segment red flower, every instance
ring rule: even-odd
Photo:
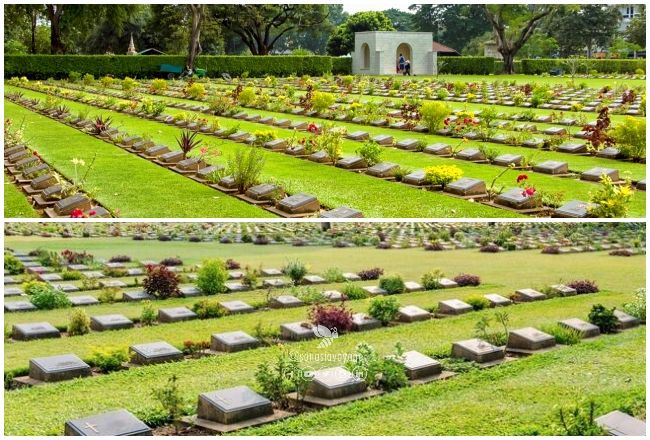
[[[527,187],[522,192],[522,196],[526,197],[530,197],[534,195],[536,191],[534,187]]]
[[[89,212],[89,216],[93,216],[96,215],[96,211],[94,210],[93,210]]]
[[[78,208],[75,208],[71,213],[70,218],[83,218],[84,216],[84,214],[82,210]]]
[[[450,119],[449,118],[445,118],[443,122],[445,126],[449,125],[450,121]]]
[[[314,123],[309,123],[308,126],[307,131],[311,133],[318,133],[318,126]]]
[[[525,174],[520,174],[517,178],[517,183],[519,184],[521,181],[529,179],[527,178],[529,177]]]

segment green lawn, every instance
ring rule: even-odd
[[[323,204],[331,206],[347,205],[361,210],[366,216],[385,217],[441,217],[480,216],[479,211],[486,217],[497,215],[506,216],[517,215],[505,210],[496,210],[434,193],[415,190],[361,175],[357,175],[330,167],[296,159],[280,153],[265,152],[268,156],[264,174],[267,179],[277,180],[293,192],[304,191],[315,195]],[[463,168],[465,176],[483,179],[489,184],[503,169],[495,166],[469,163],[458,160],[441,158],[421,153],[408,152],[393,148],[385,148],[381,160],[399,163],[403,168],[416,169],[432,165],[453,164]],[[536,162],[548,159],[566,160],[572,169],[582,171],[597,166],[617,168],[637,179],[645,177],[645,165],[611,160],[540,151],[494,144],[494,148],[501,153],[521,153],[534,156]],[[155,139],[173,148],[178,131],[177,128],[113,112],[95,109],[92,113],[110,115],[117,126],[135,135],[156,132]],[[589,194],[597,188],[596,184],[570,179],[563,179],[537,173],[529,173],[536,188],[543,191],[562,193],[565,200],[589,200]],[[217,117],[227,127],[235,126],[252,133],[265,127],[259,124]],[[232,142],[205,137],[207,144],[211,144],[227,157],[239,146]],[[630,217],[644,216],[645,210],[645,198],[642,193],[634,196],[630,206]],[[451,142],[448,138],[431,135],[404,133],[395,131],[398,139],[411,138],[424,139],[428,142]],[[498,185],[508,189],[515,186],[516,171],[510,171],[498,181]],[[343,145],[343,155],[353,155],[360,144],[353,141],[345,141]],[[87,106],[69,101],[65,102],[74,112]],[[385,133],[386,129],[363,126],[371,134]],[[287,138],[291,137],[291,130],[276,129],[278,136]],[[254,113],[279,117],[278,113],[254,110]],[[360,129],[358,124],[342,123],[350,130]],[[26,91],[26,95],[43,98],[41,93]],[[402,203],[405,196],[414,201],[406,206]],[[166,113],[173,115],[182,111],[169,109]],[[291,117],[298,120],[311,120],[303,117]],[[357,189],[360,185],[365,189],[361,194]],[[377,205],[377,199],[382,199],[382,205]]]
[[[253,434],[445,434],[497,434],[548,433],[554,404],[573,404],[577,395],[596,398],[604,411],[639,402],[645,392],[644,329],[637,329],[522,360],[489,371],[466,374],[445,382],[405,390],[368,401],[303,416],[249,432]],[[52,239],[10,236],[5,245],[22,252],[37,248],[86,250],[101,258],[124,253],[135,259],[155,258],[177,254],[187,265],[200,261],[206,256],[232,258],[244,264],[279,267],[292,257],[308,263],[314,274],[333,266],[349,272],[378,265],[407,279],[417,279],[423,272],[439,267],[448,277],[464,271],[481,275],[481,287],[399,295],[400,303],[433,306],[441,299],[464,298],[471,294],[498,293],[507,295],[517,288],[534,287],[575,279],[595,279],[602,292],[519,305],[508,308],[512,328],[536,326],[575,316],[584,319],[594,303],[617,307],[630,300],[635,289],[645,284],[644,257],[616,258],[601,252],[566,255],[542,255],[538,250],[485,254],[472,249],[434,253],[420,249],[380,250],[369,248],[345,248],[233,245],[213,243],[161,242],[138,242],[126,239]],[[163,384],[171,374],[176,374],[189,408],[194,408],[197,393],[242,384],[253,385],[256,365],[275,356],[282,347],[270,347],[239,353],[131,370],[104,376],[9,392],[5,392],[5,432],[9,435],[61,434],[64,420],[120,407],[127,408],[146,421],[154,421],[159,409],[149,390]],[[50,340],[5,344],[5,371],[25,368],[30,357],[71,352],[84,357],[93,346],[125,346],[137,342],[164,340],[180,345],[184,339],[205,340],[212,333],[234,330],[252,331],[259,321],[272,327],[306,317],[307,307],[287,310],[276,310],[203,321],[196,321]],[[364,340],[386,354],[398,340],[406,348],[431,353],[447,348],[451,342],[472,337],[474,325],[481,315],[492,315],[492,310],[444,319],[397,326],[341,336],[326,351],[333,356],[350,353],[358,342]],[[336,360],[315,357],[324,353],[313,340],[285,346],[303,356],[311,369],[336,364]],[[6,316],[11,322],[58,319],[64,316],[60,310]],[[88,314],[107,312],[124,305],[88,307]],[[263,292],[219,296],[228,299],[263,296]],[[366,310],[367,299],[349,303],[354,310]],[[391,424],[378,424],[377,420],[389,418],[389,412],[397,415]],[[191,304],[192,300],[173,300]]]
[[[4,175],[4,218],[28,218],[30,217],[37,218],[40,217],[30,204],[23,192],[10,181],[7,175]]]
[[[79,158],[90,164],[96,155],[95,165],[87,180],[87,186],[96,189],[96,199],[105,206],[117,211],[121,217],[144,218],[175,217],[273,217],[268,212],[186,178],[77,130],[30,111],[5,100],[5,116],[18,120],[25,118],[25,134],[37,151],[61,174],[69,178],[74,175],[73,158]]]

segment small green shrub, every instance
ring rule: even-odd
[[[372,317],[382,322],[383,325],[387,325],[391,321],[395,320],[399,312],[400,305],[398,301],[395,297],[377,297],[372,300],[367,313]]]
[[[313,109],[319,113],[320,113],[326,110],[332,105],[336,102],[335,96],[330,93],[325,92],[315,91],[312,96],[311,104]]]
[[[226,310],[215,300],[203,299],[196,303],[192,306],[192,310],[197,314],[200,319],[218,318],[223,316],[226,314]]]
[[[490,307],[490,302],[485,297],[477,295],[473,295],[466,298],[465,302],[473,307],[474,310],[477,311],[485,309]]]
[[[292,260],[287,263],[282,270],[283,273],[289,277],[292,281],[294,285],[298,285],[304,277],[308,273],[308,269],[305,264],[298,260]]]
[[[69,336],[75,336],[82,335],[86,334],[90,332],[90,319],[85,310],[79,308],[72,310],[69,318],[69,322],[67,327],[67,331]]]
[[[9,275],[16,275],[24,273],[24,267],[23,263],[14,256],[8,253],[4,253],[4,270],[8,271]]]
[[[345,276],[344,278],[343,273],[339,268],[335,267],[331,267],[326,270],[323,274],[323,278],[329,283],[340,283],[345,281]]]
[[[379,287],[384,290],[390,295],[403,293],[405,290],[405,285],[403,280],[401,276],[397,275],[391,275],[382,277],[379,282]]]
[[[204,260],[202,265],[198,272],[196,283],[201,292],[207,295],[214,295],[220,293],[224,293],[226,290],[225,284],[228,278],[228,274],[224,263],[218,259],[211,259],[207,260]]]
[[[444,120],[448,117],[451,112],[451,108],[446,103],[437,101],[424,102],[420,107],[420,111],[421,119],[424,124],[428,128],[430,133],[434,133],[441,128]]]
[[[364,144],[356,150],[356,153],[365,160],[368,166],[373,166],[380,162],[383,151],[382,147],[376,142],[371,140],[364,142]]]
[[[48,285],[47,287],[31,295],[30,300],[35,307],[42,310],[49,310],[61,308],[66,308],[71,306],[71,303],[65,293],[54,288]]]
[[[87,74],[83,75],[82,82],[83,80],[84,85],[89,86],[93,84],[95,80],[94,76],[92,74],[86,73]]]
[[[254,88],[252,87],[244,87],[238,97],[238,104],[243,106],[247,106],[251,104],[255,101],[256,97],[256,93]]]
[[[68,281],[79,280],[83,278],[83,274],[81,272],[65,269],[67,270],[65,270],[61,272],[61,276],[64,281]]]
[[[341,290],[343,294],[347,297],[348,300],[353,300],[364,299],[368,297],[368,293],[362,287],[348,282],[343,287]]]
[[[589,322],[595,325],[599,328],[601,333],[611,333],[616,332],[618,325],[618,321],[614,313],[615,308],[608,309],[601,304],[594,304],[588,316]]]
[[[421,283],[425,290],[435,290],[441,288],[440,280],[445,276],[441,271],[436,269],[428,272],[422,275],[421,279]]]
[[[118,294],[122,293],[119,288],[111,287],[106,287],[108,288],[103,288],[100,292],[97,297],[98,301],[103,304],[112,304],[118,300]]]
[[[595,422],[596,405],[594,401],[590,401],[586,404],[579,404],[569,408],[560,408],[557,412],[557,418],[558,422],[555,428],[558,435],[573,436],[602,436],[606,435],[606,431]]]
[[[361,343],[357,345],[353,360],[346,363],[345,367],[359,377],[365,380],[368,385],[372,388],[390,391],[404,387],[408,384],[408,380],[403,363],[403,351],[399,343],[396,344],[393,355],[389,356],[380,356],[372,346],[366,343]]]
[[[151,302],[152,301],[144,301],[143,306],[140,317],[140,323],[144,326],[150,326],[154,324],[157,318],[157,314]]]
[[[167,417],[168,421],[172,422],[177,435],[180,431],[180,420],[185,410],[185,402],[180,389],[177,376],[173,375],[169,379],[165,385],[152,391],[153,396],[156,398],[162,407]]]
[[[94,347],[88,359],[88,361],[91,366],[99,368],[100,372],[107,373],[117,371],[123,369],[123,364],[129,360],[128,351],[126,348],[110,347]]]
[[[256,384],[260,393],[277,404],[279,408],[285,409],[290,407],[291,401],[286,397],[290,392],[297,392],[300,401],[304,396],[311,380],[307,370],[300,366],[299,359],[295,353],[282,352],[277,356],[275,364],[264,362],[258,365],[255,375]]]

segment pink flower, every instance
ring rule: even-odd
[[[530,197],[534,195],[536,192],[535,188],[533,187],[527,187],[522,192],[522,196],[526,197]]]
[[[89,212],[89,216],[93,216],[96,215],[96,211],[94,210],[93,210]]]
[[[71,213],[70,218],[83,218],[84,216],[84,214],[82,210],[78,208],[75,208]]]

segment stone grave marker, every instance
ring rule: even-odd
[[[261,270],[262,276],[282,276],[283,274],[281,270],[274,268],[264,268]]]
[[[303,301],[296,297],[291,295],[281,295],[271,299],[269,303],[269,307],[274,308],[286,308],[299,307],[305,304]]]
[[[363,216],[362,212],[355,209],[344,206],[327,211],[323,212],[320,215],[321,218],[362,218]]]
[[[358,169],[367,168],[368,164],[362,157],[358,156],[349,156],[338,160],[336,163],[336,167],[347,169]]]
[[[299,193],[282,199],[278,204],[278,208],[282,211],[292,214],[303,214],[317,212],[320,208],[320,203],[315,197],[304,193]]]
[[[557,147],[557,151],[565,153],[574,154],[582,154],[587,152],[587,144],[583,143],[567,142],[562,144]]]
[[[456,299],[447,300],[439,301],[438,306],[438,313],[442,314],[451,315],[457,315],[467,313],[473,311],[473,307],[470,305],[460,300]]]
[[[249,290],[249,286],[242,284],[244,283],[238,282],[228,282],[224,284],[228,292],[240,292]]]
[[[646,433],[646,423],[623,412],[618,410],[616,410],[595,419],[596,424],[602,427],[611,436],[630,436],[645,437]]]
[[[103,281],[99,281],[100,286],[107,288],[123,288],[128,286],[125,282],[118,280],[101,280]]]
[[[368,294],[373,295],[385,295],[387,292],[383,289],[377,286],[366,286],[362,287]]]
[[[540,163],[533,166],[533,171],[545,174],[557,175],[561,175],[568,174],[568,164],[565,162],[549,160]]]
[[[323,297],[327,300],[330,301],[341,301],[344,299],[344,295],[340,292],[336,290],[330,290],[322,292]]]
[[[246,386],[238,386],[233,388],[223,389],[207,393],[200,393],[198,403],[197,418],[212,421],[224,424],[232,424],[274,414],[273,409],[272,402],[264,397],[258,394]]]
[[[91,375],[91,369],[89,365],[84,362],[74,354],[66,354],[47,357],[34,358],[29,360],[29,378],[43,382],[55,382],[74,379],[80,377],[86,377]]]
[[[6,302],[4,305],[4,310],[7,312],[25,312],[30,311],[37,310],[36,306],[34,306],[31,302],[27,301],[16,301],[12,302]]]
[[[458,284],[453,280],[446,278],[442,277],[438,282],[441,288],[447,289],[448,288],[454,288],[458,287]]]
[[[342,367],[332,367],[313,372],[313,377],[307,391],[307,395],[325,399],[337,399],[350,396],[356,394],[363,393],[367,387],[366,383],[361,378],[357,377],[349,371]]]
[[[243,301],[235,300],[233,301],[224,301],[219,303],[229,314],[248,313],[253,312],[254,308],[248,304]]]
[[[130,346],[130,351],[132,352],[131,361],[132,363],[140,365],[147,365],[166,362],[174,361],[183,359],[183,353],[179,350],[168,343],[163,341],[150,343],[138,344]]]
[[[416,139],[403,139],[405,140],[398,141],[395,145],[397,148],[410,151],[417,149],[417,148],[419,141]]]
[[[371,175],[375,177],[384,178],[392,178],[399,169],[399,165],[394,163],[388,162],[381,162],[367,169],[367,174]]]
[[[521,188],[513,188],[498,195],[495,199],[496,204],[505,206],[519,210],[532,209],[536,207],[539,201],[534,197],[527,196]]]
[[[410,305],[399,308],[398,320],[402,322],[413,322],[427,320],[431,318],[431,313],[417,306],[413,305]]]
[[[492,307],[507,306],[512,304],[511,300],[507,298],[497,294],[487,294],[483,296],[490,302],[490,306]]]
[[[125,292],[123,294],[123,300],[126,301],[137,301],[150,300],[154,298],[143,290],[137,290],[139,291],[135,291]]]
[[[614,310],[614,314],[618,322],[618,327],[621,329],[626,329],[638,326],[640,322],[639,319],[620,310]]]
[[[526,302],[542,300],[546,300],[546,295],[533,289],[529,288],[523,288],[525,289],[520,289],[515,292],[516,297],[518,302]]]
[[[369,135],[367,132],[363,131],[355,131],[351,133],[349,133],[345,136],[349,139],[359,141],[364,141],[369,139]]]
[[[503,154],[498,156],[493,160],[493,164],[506,167],[513,165],[517,167],[521,166],[521,163],[523,159],[523,156],[518,154]]]
[[[303,278],[303,283],[308,284],[319,284],[326,283],[325,279],[317,275],[305,275]]]
[[[436,143],[429,145],[424,148],[423,152],[440,156],[448,156],[452,154],[452,150],[450,144],[440,143]]]
[[[587,217],[590,209],[596,208],[598,204],[576,200],[571,200],[555,210],[555,216],[565,218],[582,218]]]
[[[375,318],[371,317],[364,313],[355,313],[352,317],[352,330],[357,331],[364,331],[379,328],[382,326],[381,322]]]
[[[452,352],[450,356],[476,362],[482,364],[497,362],[504,359],[505,355],[504,350],[485,341],[476,338],[452,343]]]
[[[90,326],[92,330],[97,331],[104,331],[122,329],[133,328],[134,324],[132,321],[123,315],[119,314],[109,314],[107,315],[91,316],[91,322]]]
[[[95,297],[88,295],[82,295],[80,296],[74,296],[68,297],[73,307],[83,306],[97,305],[101,303]]]
[[[426,378],[432,376],[442,374],[442,365],[436,360],[417,351],[408,351],[403,353],[404,359],[404,365],[406,374],[409,380],[417,380]]]
[[[599,328],[595,325],[582,320],[578,318],[570,318],[565,320],[559,321],[559,325],[563,326],[563,327],[575,330],[579,332],[582,338],[589,338],[599,336],[600,332]]]
[[[288,282],[283,279],[279,278],[270,278],[272,279],[267,279],[263,280],[263,287],[267,287],[280,288],[287,286]]]
[[[393,136],[382,134],[373,137],[372,140],[378,144],[383,146],[392,145],[394,140]]]
[[[416,282],[412,281],[407,281],[404,283],[405,287],[405,291],[408,292],[412,292],[423,291],[424,287],[420,284]]]
[[[573,296],[577,294],[577,293],[576,289],[570,287],[563,284],[556,284],[550,286],[551,291],[558,295],[565,296]]]
[[[183,297],[194,297],[203,295],[203,293],[198,287],[194,286],[187,286],[179,288],[180,292]]]
[[[61,336],[60,331],[48,322],[34,322],[36,323],[14,324],[12,330],[12,338],[15,340],[27,340],[49,338],[58,338]]]
[[[235,352],[255,348],[259,345],[259,340],[242,331],[229,332],[211,335],[211,349],[215,351],[226,352]]]
[[[176,307],[172,308],[158,309],[158,321],[162,323],[169,323],[178,322],[196,319],[198,318],[198,315],[188,308],[186,307]]]
[[[599,167],[595,167],[583,172],[580,177],[582,181],[583,180],[598,182],[600,181],[603,175],[607,176],[614,182],[618,182],[621,180],[619,175],[619,171],[615,169]]]
[[[485,154],[480,150],[476,148],[467,148],[458,152],[455,157],[460,160],[473,161],[481,161],[486,160]]]
[[[4,287],[4,297],[19,296],[24,294],[24,292],[21,288],[17,287]]]
[[[152,435],[152,430],[147,425],[125,409],[120,409],[78,419],[70,420],[65,423],[64,436],[144,436]]]
[[[348,281],[358,281],[362,279],[356,273],[346,272],[348,273],[343,273],[342,276]]]
[[[280,325],[281,331],[281,335],[283,339],[297,341],[301,340],[312,339],[316,337],[316,336],[312,328],[311,324],[307,324],[301,321],[290,323]]]
[[[532,327],[527,327],[525,328],[513,330],[509,332],[508,340],[506,346],[508,350],[517,352],[518,351],[524,352],[529,351],[531,352],[550,348],[556,346],[556,341],[553,336],[540,331]]]
[[[445,186],[444,191],[453,194],[465,197],[472,196],[480,196],[486,194],[486,187],[485,182],[479,179],[464,177]]]
[[[38,277],[41,281],[49,282],[56,281],[62,281],[63,279],[59,274],[49,273],[42,273],[44,274],[39,274]]]
[[[64,283],[49,283],[56,289],[65,292],[75,292],[80,290],[78,287],[72,284]]]

